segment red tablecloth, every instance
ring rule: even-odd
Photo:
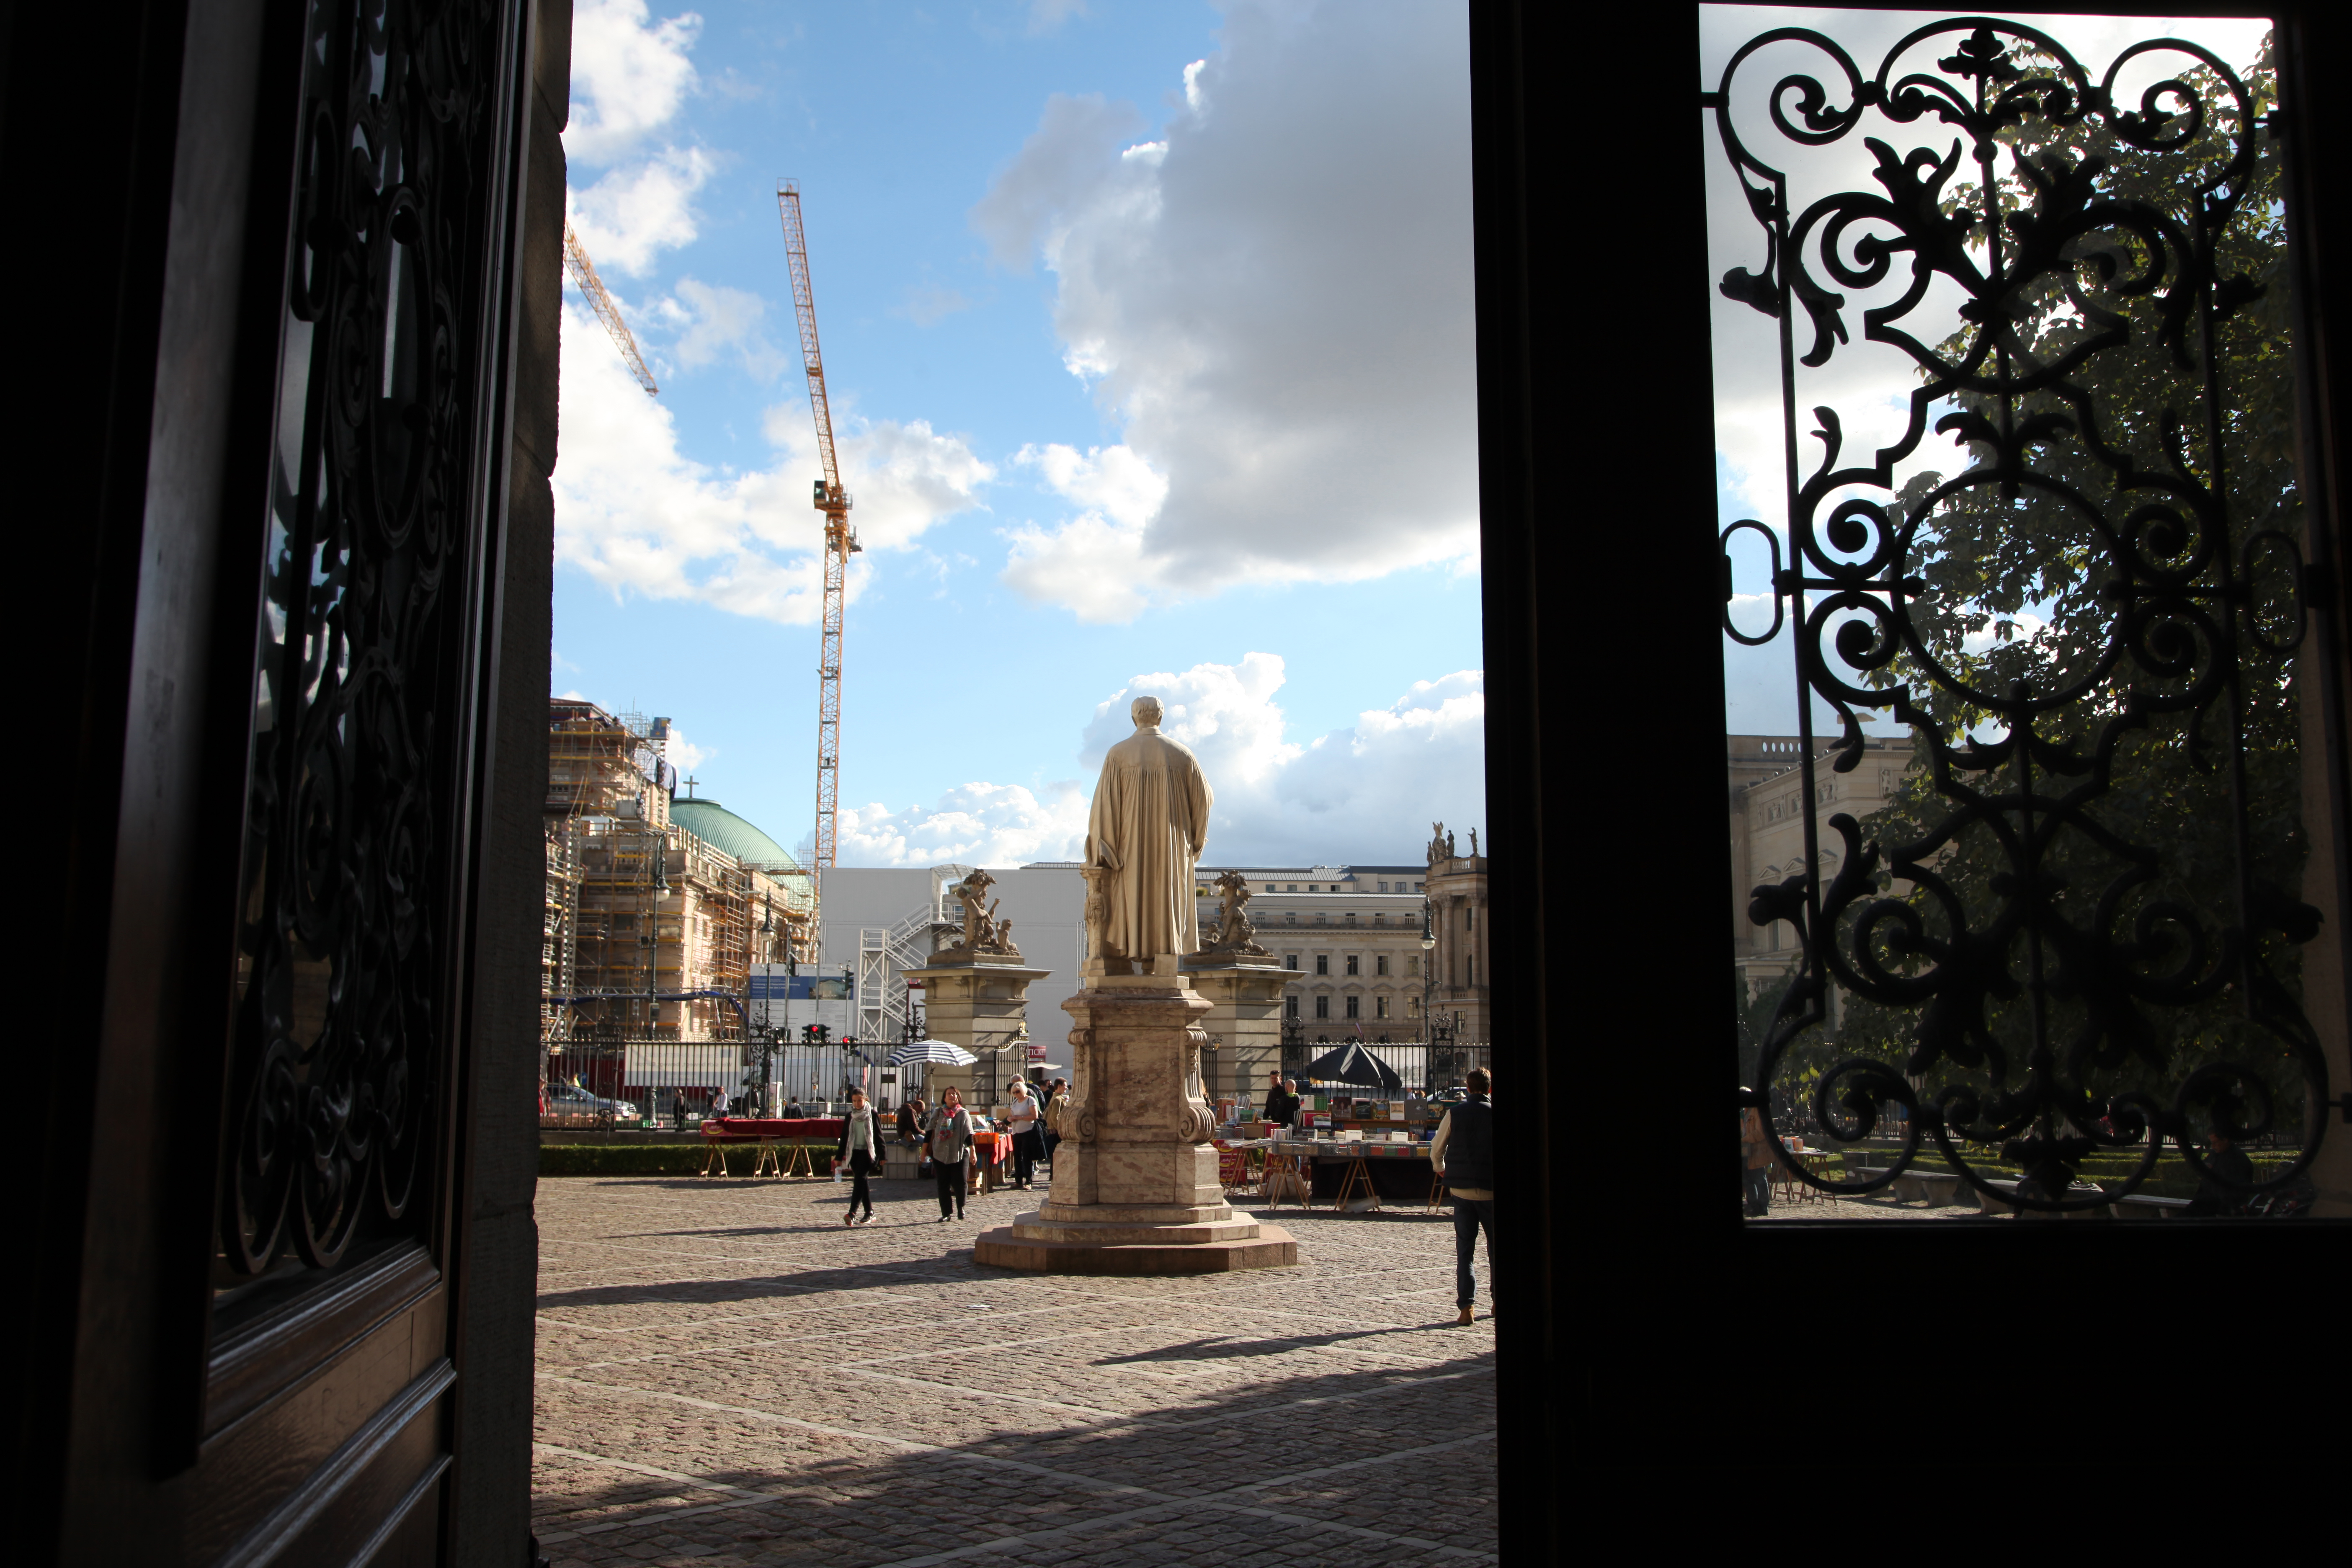
[[[701,1133],[704,1138],[718,1140],[785,1139],[804,1142],[838,1142],[845,1128],[845,1118],[779,1119],[728,1118],[708,1119],[701,1123]]]
[[[1010,1156],[1010,1134],[999,1131],[982,1131],[972,1133],[973,1142],[981,1159],[991,1165],[1003,1163]]]

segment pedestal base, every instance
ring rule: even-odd
[[[1019,1215],[1013,1225],[984,1231],[974,1240],[974,1262],[1032,1272],[1081,1275],[1178,1275],[1297,1266],[1298,1250],[1295,1237],[1284,1228],[1244,1217],[1182,1225],[1049,1222],[1033,1214]]]

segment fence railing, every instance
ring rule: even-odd
[[[867,1046],[853,1041],[818,1046],[764,1042],[623,1038],[566,1041],[549,1049],[540,1092],[541,1127],[601,1130],[680,1130],[693,1127],[713,1112],[722,1093],[730,1114],[780,1114],[796,1103],[818,1115],[817,1106],[839,1105],[853,1088],[864,1089],[887,1110],[908,1091],[908,1069],[889,1069],[884,1065],[891,1045]]]

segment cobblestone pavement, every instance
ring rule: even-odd
[[[1416,1205],[1379,1214],[1278,1213],[1300,1243],[1298,1268],[1178,1279],[1044,1278],[973,1265],[971,1237],[1035,1205],[1041,1194],[1003,1192],[973,1200],[968,1219],[940,1225],[929,1183],[878,1182],[874,1224],[844,1229],[845,1187],[812,1181],[551,1178],[541,1182],[534,1530],[553,1563],[824,1563],[833,1568],[941,1563],[1348,1564],[1496,1561],[1494,1350],[1483,1256],[1477,1322],[1454,1328],[1452,1225]]]

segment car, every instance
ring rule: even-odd
[[[642,1120],[642,1110],[634,1103],[598,1096],[576,1085],[561,1083],[543,1086],[541,1095],[541,1116],[543,1124],[564,1127],[592,1125],[608,1120],[617,1122],[635,1122]]]

